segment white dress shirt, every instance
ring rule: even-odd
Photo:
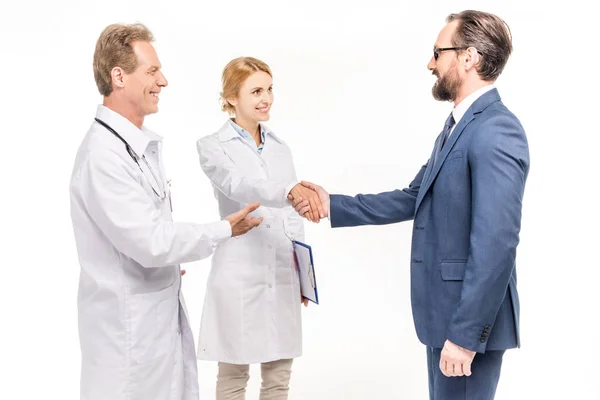
[[[448,137],[449,138],[452,134],[456,126],[460,121],[466,112],[476,100],[484,94],[491,90],[495,88],[495,85],[492,83],[477,90],[469,95],[454,108],[452,112],[455,122]]]

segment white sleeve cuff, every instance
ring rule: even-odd
[[[213,244],[213,247],[215,247],[222,242],[230,238],[232,234],[231,224],[227,219],[214,223],[214,236],[212,240]]]
[[[291,191],[299,182],[293,182],[286,186],[285,191],[285,204],[293,204],[289,201],[288,196]]]

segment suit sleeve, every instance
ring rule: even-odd
[[[353,197],[344,195],[330,195],[330,218],[332,227],[345,227],[367,225],[381,225],[395,223],[410,220],[414,218],[417,196],[428,164],[425,164],[410,184],[408,188],[375,194],[359,194]]]
[[[529,152],[525,134],[516,117],[500,116],[484,122],[478,133],[473,139],[469,152],[469,164],[471,172],[472,206],[470,249],[460,299],[453,313],[447,332],[447,339],[462,347],[481,353],[485,352],[489,335],[493,330],[493,326],[497,313],[506,294],[510,278],[515,266],[516,250],[519,240],[523,194],[529,167]]]

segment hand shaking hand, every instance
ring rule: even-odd
[[[322,203],[320,198],[316,191],[303,185],[300,183],[293,187],[288,196],[289,200],[295,199],[301,201],[305,201],[308,206],[308,210],[304,213],[300,215],[305,217],[313,222],[318,223],[320,219],[324,217],[324,213]]]
[[[329,204],[330,200],[329,195],[322,187],[306,181],[303,181],[294,187],[288,196],[291,201],[293,206],[298,214],[316,223],[318,223],[320,219],[328,217]],[[294,189],[298,189],[296,193]]]

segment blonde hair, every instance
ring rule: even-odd
[[[222,91],[220,95],[222,111],[229,113],[231,115],[235,113],[235,109],[233,105],[231,105],[227,99],[238,95],[242,85],[249,76],[258,71],[262,71],[268,74],[272,77],[271,71],[268,65],[262,61],[251,57],[239,57],[229,62],[223,70],[222,79]]]
[[[134,72],[138,65],[137,59],[132,47],[133,42],[137,41],[154,42],[154,37],[147,27],[140,23],[134,24],[114,24],[110,25],[104,29],[97,41],[93,61],[94,76],[99,92],[104,96],[109,96],[112,92],[112,86],[111,71],[116,67],[120,67],[128,74]]]

